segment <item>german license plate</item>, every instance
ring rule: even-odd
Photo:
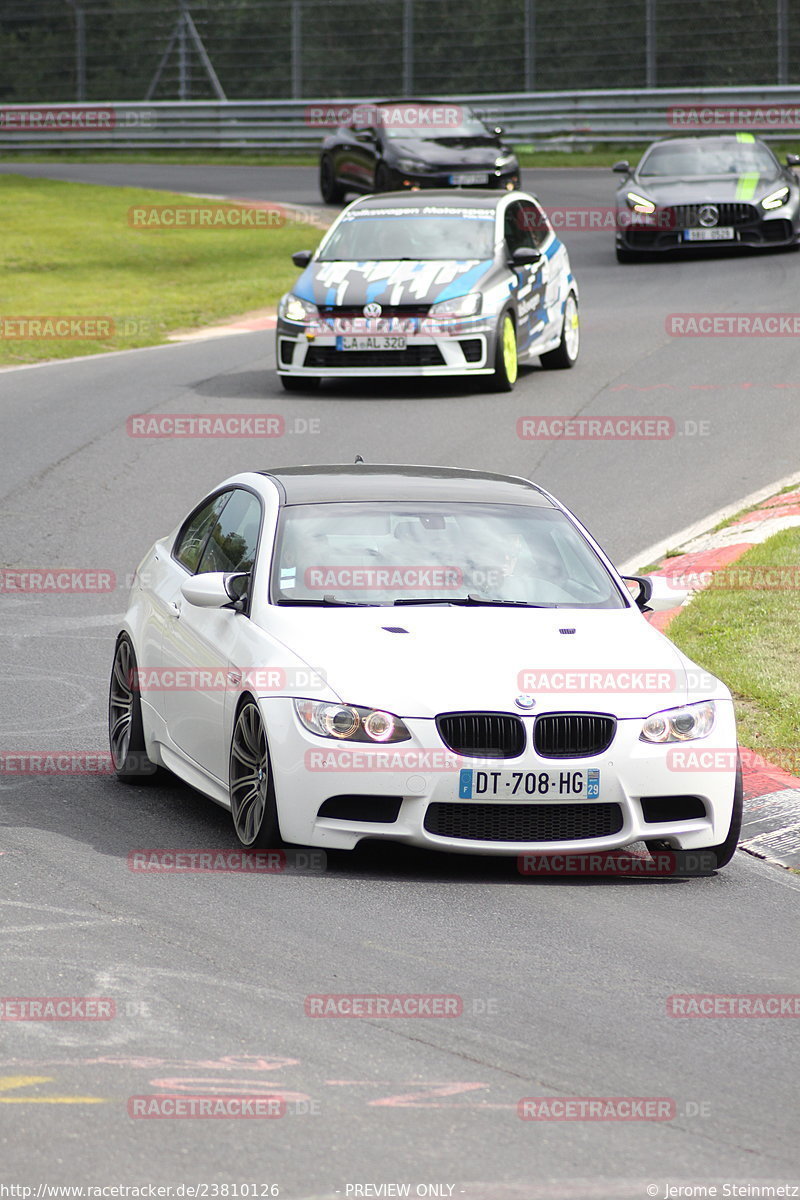
[[[599,799],[600,790],[599,769],[566,769],[554,771],[538,771],[480,770],[465,767],[459,771],[459,799],[538,800],[556,799],[585,800]]]
[[[704,241],[724,241],[735,240],[736,235],[733,227],[716,227],[712,228],[700,228],[684,230],[684,240],[693,242]]]
[[[450,175],[449,180],[450,184],[454,186],[474,186],[486,184],[488,181],[488,173],[472,172],[468,173],[458,173]]]
[[[402,351],[407,349],[407,341],[405,337],[388,335],[384,336],[343,336],[337,336],[336,343],[336,348],[340,350],[361,351],[379,350],[384,351],[388,350]]]

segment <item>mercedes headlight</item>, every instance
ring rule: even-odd
[[[315,323],[319,318],[319,312],[316,305],[292,293],[287,293],[281,299],[278,306],[278,317],[289,322],[305,325]]]
[[[763,198],[760,203],[765,210],[771,210],[781,207],[787,202],[790,190],[788,186],[784,186]]]
[[[639,739],[651,743],[664,743],[681,742],[698,739],[706,736],[712,731],[715,721],[715,705],[713,700],[654,713],[644,721]]]
[[[656,211],[656,204],[649,199],[635,192],[627,192],[626,201],[629,207],[637,212],[650,215]]]
[[[435,303],[429,309],[429,317],[466,317],[478,315],[481,311],[482,299],[482,293],[474,292]]]
[[[409,740],[412,735],[399,717],[385,711],[342,704],[301,699],[295,699],[294,704],[297,715],[303,726],[316,735],[332,739],[384,744]]]

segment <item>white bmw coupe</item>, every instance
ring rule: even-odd
[[[642,610],[672,607],[682,598],[656,577],[622,578],[588,532],[553,496],[526,479],[450,468],[364,465],[304,466],[236,474],[205,497],[173,533],[155,543],[139,566],[116,644],[109,699],[110,748],[119,780],[136,783],[162,765],[229,811],[240,843],[256,849],[288,843],[351,850],[362,839],[380,837],[440,850],[511,855],[610,851],[644,840],[650,851],[707,852],[712,868],[727,864],[736,848],[741,823],[742,789],[731,695],[722,683],[696,666],[646,620]]]

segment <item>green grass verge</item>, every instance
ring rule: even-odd
[[[800,565],[800,527],[784,530],[746,552],[728,570],[715,573],[714,585],[699,593],[669,626],[669,637],[695,661],[724,680],[734,695],[742,744],[768,755],[769,748],[800,748],[800,593],[797,588]],[[729,586],[738,582],[760,578],[764,568],[788,568],[788,586],[756,588]]]
[[[6,319],[18,317],[102,317],[113,321],[109,336],[97,340],[9,339],[7,323],[0,332],[0,364],[11,365],[158,344],[174,329],[207,325],[244,311],[272,306],[299,275],[290,258],[293,250],[316,247],[322,232],[312,226],[292,222],[270,228],[134,229],[128,222],[128,210],[134,206],[201,205],[203,200],[156,191],[57,182],[9,175],[0,177],[0,209],[3,213],[3,236],[0,242],[1,316]]]

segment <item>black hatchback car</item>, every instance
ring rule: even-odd
[[[613,170],[623,176],[616,198],[616,251],[618,262],[629,262],[655,252],[707,247],[796,247],[800,238],[800,185],[792,168],[800,163],[800,157],[789,154],[783,167],[766,144],[747,132],[733,135],[671,138],[650,145],[635,169],[626,162],[616,163]]]
[[[469,108],[460,104],[441,101],[403,100],[360,105],[353,109],[350,121],[329,134],[323,142],[320,161],[320,191],[326,204],[341,203],[347,192],[368,193],[423,188],[472,187],[514,190],[520,186],[519,163],[512,149],[502,140],[503,130],[498,126],[489,127]]]

